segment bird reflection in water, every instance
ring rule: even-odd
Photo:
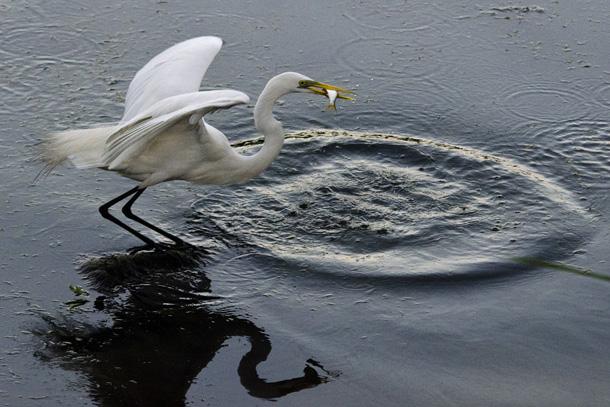
[[[39,356],[49,360],[59,360],[66,369],[83,372],[88,381],[88,390],[95,401],[104,406],[185,406],[187,392],[199,373],[210,363],[225,341],[231,337],[246,337],[252,348],[242,357],[237,370],[241,384],[253,397],[273,399],[327,382],[325,369],[312,359],[308,360],[302,376],[274,382],[267,381],[258,375],[257,366],[266,360],[272,349],[271,342],[262,329],[250,321],[224,310],[217,310],[219,298],[210,294],[210,281],[198,267],[210,256],[206,251],[190,246],[158,248],[154,251],[138,252],[132,255],[119,254],[88,260],[79,268],[97,290],[105,295],[95,300],[95,307],[111,318],[110,324],[93,325],[67,317],[57,318],[45,317],[46,323],[41,333],[46,346]]]

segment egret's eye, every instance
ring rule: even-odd
[[[306,84],[307,83],[303,80],[300,80],[299,82],[299,86],[305,86]]]

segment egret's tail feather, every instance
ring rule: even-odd
[[[78,168],[103,167],[102,157],[108,137],[117,129],[117,125],[107,125],[89,129],[69,130],[50,134],[47,139],[42,142],[40,146],[40,152],[39,159],[45,163],[44,167],[37,176],[36,180],[46,176],[56,167],[68,159],[71,162]]]

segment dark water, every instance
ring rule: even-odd
[[[597,277],[609,276],[610,88],[607,1],[526,3],[495,2],[310,2],[306,4],[182,1],[178,2],[0,1],[0,139],[2,186],[0,285],[0,404],[9,406],[158,405],[323,405],[604,406],[610,404],[610,301],[610,283]],[[337,113],[326,112],[319,97],[288,96],[275,110],[292,134],[273,168],[244,186],[218,188],[169,183],[148,190],[138,202],[138,213],[187,239],[194,246],[128,254],[139,243],[97,215],[97,206],[133,186],[132,182],[109,173],[61,168],[40,184],[30,184],[40,167],[33,159],[36,143],[47,132],[119,119],[124,95],[133,73],[158,51],[180,40],[206,34],[220,35],[226,43],[203,83],[208,88],[232,87],[255,97],[273,74],[289,70],[358,90],[357,103],[340,103]],[[243,149],[255,149],[251,106],[215,114],[209,120]],[[67,287],[72,283],[88,289],[89,296],[76,297]],[[80,298],[88,301],[71,312],[65,302]]]

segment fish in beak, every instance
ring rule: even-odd
[[[336,100],[338,96],[338,92],[334,90],[327,90],[327,96],[329,100],[329,103],[327,107],[328,110],[336,110]]]

